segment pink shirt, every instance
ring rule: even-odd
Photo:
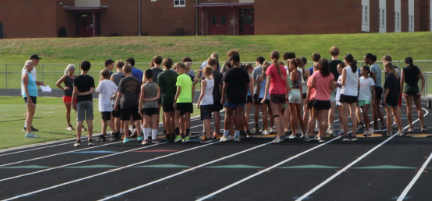
[[[311,89],[310,92],[310,96],[309,100],[313,100],[315,96],[316,90],[315,92],[315,88],[311,88],[312,84],[312,79],[314,78],[315,72],[309,77],[309,78],[307,82],[307,86]]]
[[[318,70],[315,74],[314,72],[315,86],[316,91],[315,94],[315,99],[321,101],[329,101],[331,92],[330,90],[331,84],[332,81],[333,83],[334,77],[332,73],[331,72],[328,76],[324,77]]]
[[[271,77],[271,81],[269,90],[269,94],[282,95],[287,95],[286,82],[287,73],[285,68],[281,65],[280,66],[280,70],[283,78],[283,80],[279,74],[277,69],[274,64],[270,66],[269,66],[266,72],[266,75],[270,75]]]

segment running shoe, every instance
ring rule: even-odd
[[[181,135],[177,135],[174,140],[175,143],[181,142],[182,140],[182,136]]]
[[[66,129],[66,130],[70,130],[68,131],[74,130],[74,129],[70,124]]]
[[[314,136],[308,135],[305,139],[306,142],[315,141],[318,139]]]
[[[106,141],[105,134],[103,134],[99,135],[99,137],[95,140],[98,142],[105,142]]]
[[[118,133],[114,133],[112,138],[111,141],[112,142],[122,139],[121,138],[120,132],[116,132]]]
[[[129,138],[128,137],[124,137],[123,142],[124,143],[128,143],[129,142]]]
[[[284,135],[280,137],[281,141],[284,141],[288,139],[288,136],[286,135]]]
[[[392,134],[393,136],[392,131],[387,131],[386,134],[388,137],[392,136]]]
[[[387,131],[387,127],[382,127],[381,126],[380,131],[383,132]]]
[[[83,124],[81,130],[83,131],[87,131],[87,130],[84,126]]]
[[[370,127],[369,128],[368,132],[369,136],[373,134],[375,132],[374,128]]]
[[[400,136],[405,136],[403,129],[402,131],[399,131],[398,134]]]
[[[282,139],[280,138],[276,138],[271,142],[275,144],[283,142],[282,141]]]
[[[289,135],[293,133],[291,129],[289,129],[285,132],[287,136],[288,135]]]
[[[424,126],[421,130],[421,132],[428,132],[429,130],[425,127]]]
[[[252,133],[248,130],[246,132],[246,137],[248,138],[252,137]]]
[[[220,142],[224,142],[228,141],[228,138],[224,136],[223,135],[220,139]]]
[[[214,140],[211,138],[203,138],[205,139],[201,139],[200,143],[205,144],[210,143]]]
[[[233,135],[229,135],[228,138],[229,141],[235,140],[235,136]]]
[[[357,131],[360,131],[364,129],[365,127],[363,123],[361,121],[357,127]]]
[[[250,130],[252,131],[250,132],[254,133],[258,133],[259,132],[259,128],[257,127],[254,128]]]
[[[28,133],[26,133],[25,137],[28,138],[38,138],[38,136],[32,132]]]
[[[366,137],[370,136],[369,132],[368,131],[364,131],[363,136]]]
[[[407,131],[408,132],[413,132],[415,130],[411,127],[409,127]]]
[[[91,147],[89,146],[94,146],[95,145],[92,139],[88,140],[88,146]]]
[[[335,133],[333,129],[329,129],[328,131],[327,129],[327,133],[330,135],[333,135]]]
[[[40,131],[32,126],[31,128],[32,132],[37,132]],[[27,128],[25,127],[24,126],[22,131],[25,132],[27,131]]]
[[[159,144],[160,142],[156,139],[155,139],[150,142],[153,144]]]
[[[137,139],[138,142],[143,142],[144,140],[143,136],[139,136]]]
[[[141,144],[144,145],[148,145],[150,143],[146,140],[143,140]]]
[[[344,135],[343,134],[342,139],[343,142],[350,141],[350,139],[348,135]]]
[[[76,140],[75,144],[74,142],[74,147],[80,147],[81,145],[81,141],[80,140]]]
[[[345,134],[343,133],[345,132],[341,131],[337,133],[332,134],[334,135],[333,136],[337,137],[338,136],[342,136]]]
[[[356,141],[359,139],[357,139],[356,135],[349,135],[349,141]]]
[[[241,140],[240,136],[234,136],[234,141],[238,141],[237,142],[241,141]]]
[[[183,138],[182,143],[186,143],[190,142],[190,138],[191,137],[187,136]]]
[[[269,129],[270,134],[275,134],[276,133],[275,129],[273,129],[272,127],[270,128]]]
[[[269,135],[270,133],[266,128],[262,133],[262,135]]]
[[[296,135],[295,134],[291,134],[289,137],[289,139],[295,139],[296,137]]]
[[[301,133],[300,138],[305,138],[306,137],[304,133]]]
[[[392,128],[393,129],[394,129],[398,128],[397,124],[394,122],[393,121]]]
[[[323,143],[327,141],[323,138],[318,138],[318,142],[321,143]]]

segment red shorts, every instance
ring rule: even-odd
[[[69,103],[69,105],[72,101],[72,97],[70,96],[63,96],[63,102],[65,103]],[[76,104],[77,99],[75,97],[74,104]]]
[[[399,106],[401,109],[402,103],[401,105],[402,101],[402,93],[399,93]]]

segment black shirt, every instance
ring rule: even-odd
[[[70,88],[66,90],[64,90],[64,96],[72,96],[73,90],[74,79],[69,77],[70,76],[65,75],[67,76],[65,76],[66,78],[64,82],[65,86],[68,87]]]
[[[248,91],[246,86],[250,81],[249,75],[247,71],[241,68],[235,67],[237,68],[232,68],[226,71],[223,78],[223,81],[228,84],[228,86],[226,95],[227,101],[230,104],[237,104],[246,103],[247,93]]]
[[[399,99],[400,87],[400,81],[399,83],[400,78],[400,76],[398,80],[393,73],[389,73],[385,76],[385,80],[384,89],[390,89],[389,93],[387,97],[388,100],[397,100]]]
[[[334,77],[334,81],[338,81],[336,80],[338,79],[340,74],[338,73],[337,69],[337,65],[344,62],[340,61],[341,60],[331,60],[329,63],[330,72],[332,73]]]
[[[417,85],[419,81],[419,76],[420,72],[418,67],[416,66],[406,66],[408,67],[404,67],[403,70],[405,76],[405,80],[403,81],[409,85]]]
[[[220,102],[221,98],[221,92],[219,87],[221,83],[222,85],[223,74],[221,73],[217,70],[216,70],[211,74],[213,74],[214,84],[213,94],[213,98],[214,102]]]
[[[73,82],[74,86],[77,87],[77,88],[80,93],[90,91],[90,88],[95,88],[94,78],[88,75],[80,75],[76,77]],[[92,101],[92,94],[88,94],[90,95],[81,96],[77,96],[77,103],[84,101]]]
[[[119,86],[118,91],[122,93],[122,97],[120,101],[121,108],[129,108],[138,105],[140,89],[141,84],[140,83],[138,79],[134,77],[124,77],[120,82]]]

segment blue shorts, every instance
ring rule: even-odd
[[[225,105],[226,107],[235,108],[238,106],[243,106],[246,104],[244,103],[230,103],[226,102]]]

